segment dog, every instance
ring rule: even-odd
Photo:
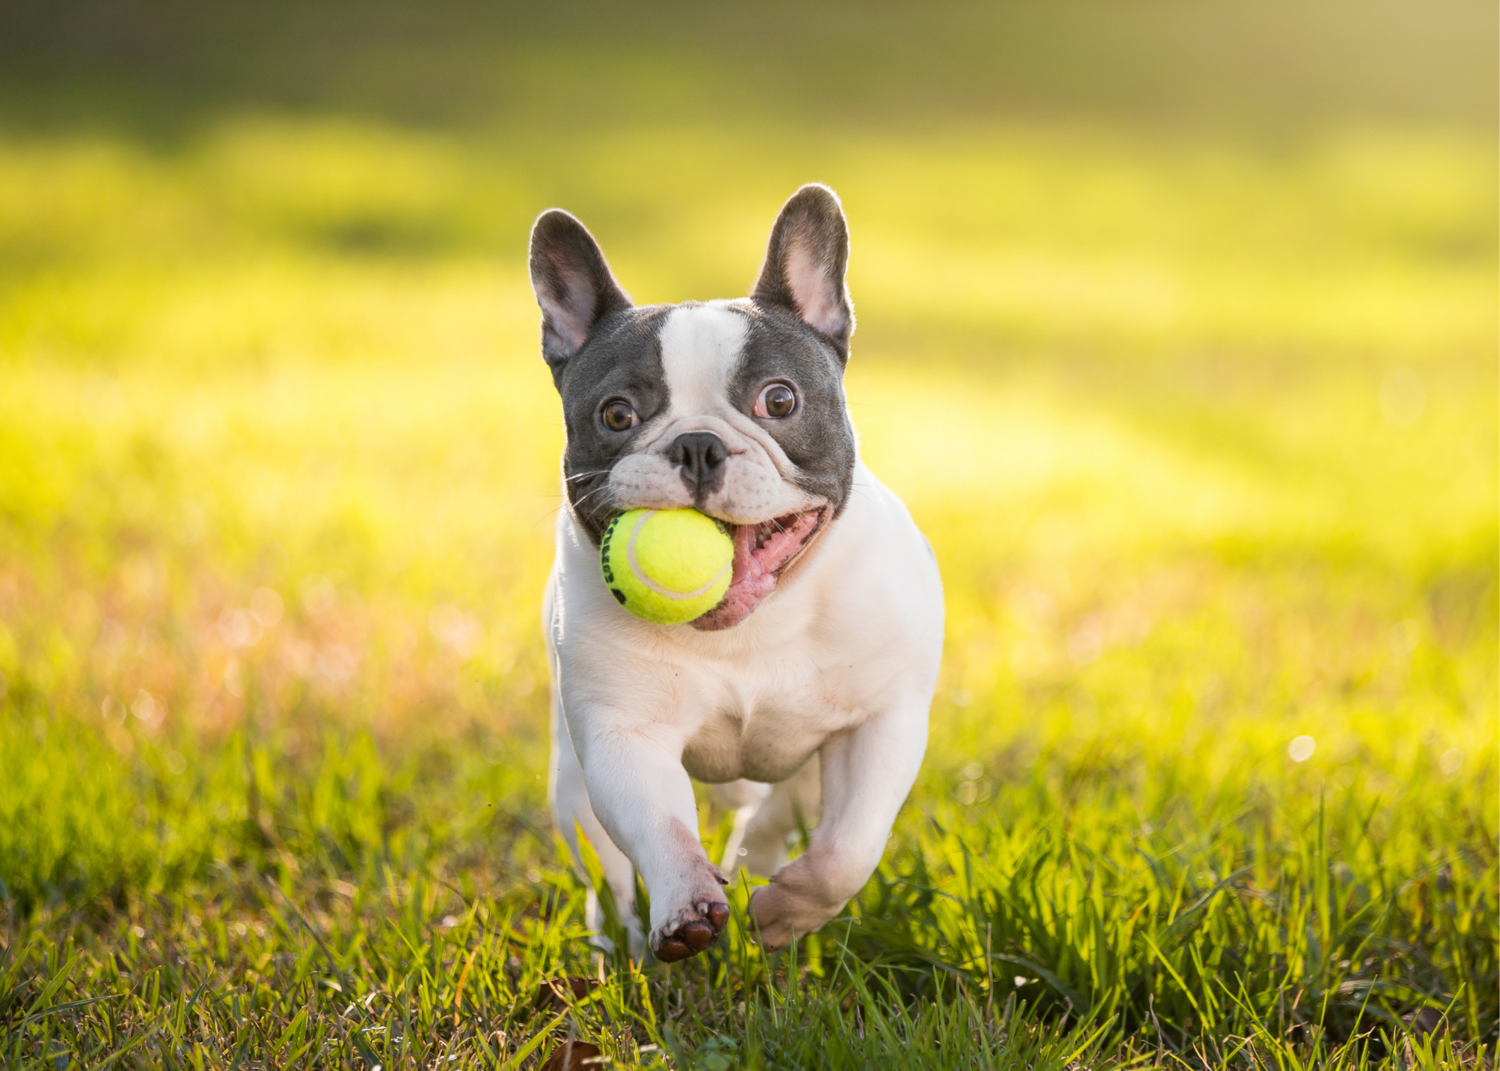
[[[529,275],[542,314],[541,349],[560,396],[566,428],[561,509],[543,616],[550,670],[552,752],[549,792],[554,819],[582,874],[579,831],[590,841],[636,957],[647,942],[658,961],[682,960],[711,946],[729,921],[725,876],[741,867],[771,880],[753,891],[750,908],[763,947],[781,948],[833,919],[873,873],[922,762],[943,640],[943,591],[935,556],[902,502],[861,463],[842,385],[855,318],[845,282],[850,243],[843,208],[831,188],[813,183],[796,191],[776,218],[758,279],[748,298],[637,307],[615,279],[596,240],[574,216],[556,208],[540,214],[530,234]],[[600,575],[599,544],[605,525],[620,510],[689,508],[719,520],[733,536],[734,555],[730,588],[717,607],[687,625],[661,626],[634,618],[614,599]],[[736,811],[734,833],[718,867],[704,853],[692,780],[715,784]],[[803,853],[787,864],[788,844],[800,826],[816,820]],[[585,922],[597,934],[603,921],[598,895],[590,891]],[[638,921],[636,874],[649,896],[649,927]]]

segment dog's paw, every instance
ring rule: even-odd
[[[728,922],[730,910],[726,902],[704,900],[680,911],[651,934],[651,947],[657,959],[664,962],[673,962],[684,959],[703,951],[715,943]]]
[[[806,935],[808,928],[796,926],[796,915],[801,914],[795,910],[794,897],[788,895],[787,891],[772,884],[756,889],[751,898],[751,914],[755,923],[755,931],[760,944],[767,950],[777,950],[787,948],[797,936]]]
[[[801,863],[810,857],[804,855],[777,873],[768,884],[755,890],[751,898],[750,907],[759,941],[768,950],[787,948],[796,938],[815,932],[840,912],[849,898],[840,891],[830,890],[815,870]]]

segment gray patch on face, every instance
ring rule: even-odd
[[[840,514],[851,492],[856,455],[856,440],[849,420],[843,386],[843,360],[827,340],[791,313],[779,308],[756,305],[744,310],[751,325],[741,357],[729,380],[729,402],[742,412],[750,412],[763,388],[770,382],[786,382],[799,396],[794,414],[782,419],[757,419],[798,469],[791,481],[808,493],[825,499]]]
[[[667,411],[668,396],[662,363],[659,334],[671,305],[627,309],[604,318],[582,348],[567,360],[557,381],[562,400],[567,439],[563,465],[568,498],[580,522],[596,546],[611,514],[619,508],[608,493],[609,470],[620,457],[628,453],[652,419]],[[599,415],[604,401],[621,398],[633,407],[642,422],[626,432],[614,432],[605,427]]]

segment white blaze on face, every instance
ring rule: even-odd
[[[749,326],[746,317],[716,302],[705,305],[677,309],[670,313],[660,332],[662,366],[669,395],[669,413],[674,418],[715,413],[727,404],[728,382],[745,344]]]

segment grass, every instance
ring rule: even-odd
[[[1491,126],[1344,115],[1269,141],[1241,131],[936,109],[927,124],[854,119],[830,133],[751,108],[732,132],[684,114],[569,131],[516,120],[411,123],[382,104],[286,103],[311,63],[294,44],[264,105],[233,79],[173,105],[149,79],[102,97],[76,71],[34,100],[0,86],[0,1062],[18,1067],[560,1067],[564,1050],[640,1067],[1494,1067],[1500,1022],[1497,669],[1496,149]],[[639,964],[593,952],[582,934],[583,885],[566,867],[545,808],[545,676],[536,619],[549,553],[561,430],[523,270],[524,229],[539,208],[563,203],[589,222],[639,301],[742,293],[780,199],[814,177],[836,185],[852,217],[858,331],[848,388],[865,458],[907,501],[937,550],[948,591],[948,644],[926,764],[879,871],[842,919],[786,955],[764,956],[743,933],[743,904],[718,950],[682,965]],[[368,57],[352,45],[328,62],[336,99]],[[653,101],[693,96],[665,74],[632,88]],[[728,835],[727,817],[704,797],[701,828],[712,848]],[[940,97],[976,74],[967,66],[930,90]]]

